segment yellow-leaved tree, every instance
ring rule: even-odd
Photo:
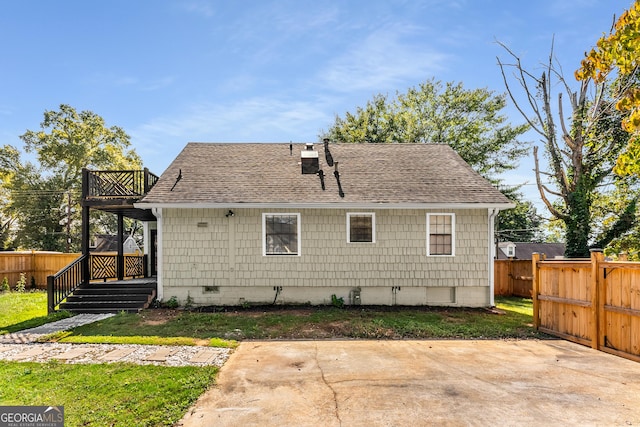
[[[622,124],[623,128],[632,135],[626,150],[618,158],[615,172],[621,175],[640,175],[640,88],[638,84],[638,79],[640,60],[640,0],[635,0],[628,10],[623,13],[613,26],[609,34],[602,37],[597,41],[596,45],[586,56],[582,61],[581,66],[575,73],[575,77],[579,80],[593,79],[597,83],[602,82],[613,73],[618,73],[618,78],[627,80],[628,86],[622,97],[616,104],[617,109],[628,113]]]

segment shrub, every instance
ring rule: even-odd
[[[167,300],[164,304],[165,307],[170,309],[174,309],[180,306],[176,296],[172,296],[169,300]]]
[[[15,289],[16,291],[21,293],[25,292],[26,288],[26,277],[25,273],[20,273],[20,277],[17,283],[16,284]]]
[[[334,307],[341,308],[344,306],[344,298],[342,297],[338,297],[334,294],[332,294],[331,297],[331,302]]]
[[[0,285],[0,290],[1,292],[5,292],[10,290],[10,287],[8,282],[8,278],[5,276],[3,279],[1,284]]]

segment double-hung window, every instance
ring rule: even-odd
[[[375,243],[375,213],[347,213],[347,241],[350,243],[359,243],[361,242]]]
[[[451,256],[455,255],[455,214],[427,214],[427,256]]]
[[[296,213],[263,213],[263,255],[300,255],[300,214]]]

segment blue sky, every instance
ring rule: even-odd
[[[496,40],[507,44],[532,71],[547,59],[554,35],[556,56],[570,77],[583,55],[611,25],[614,14],[618,16],[631,5],[631,0],[516,0],[408,0],[294,1],[117,0],[101,1],[71,0],[49,1],[4,1],[0,6],[0,37],[3,41],[0,72],[0,144],[22,145],[18,137],[28,129],[37,131],[45,110],[55,110],[62,102],[81,110],[90,110],[103,117],[108,125],[121,126],[131,137],[132,145],[152,171],[160,175],[187,142],[317,142],[319,132],[332,124],[336,116],[352,111],[379,93],[394,95],[429,79],[462,82],[467,89],[483,87],[501,94],[505,90],[495,56],[509,59]],[[524,159],[519,170],[504,177],[509,184],[533,182],[531,161]],[[512,106],[506,111],[514,125],[524,122]],[[532,185],[525,187],[527,198],[538,201]],[[538,140],[532,133],[524,139]]]

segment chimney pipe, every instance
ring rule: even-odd
[[[319,159],[318,152],[314,148],[312,143],[306,143],[306,149],[301,152],[301,160],[302,174],[317,174],[319,170]]]

